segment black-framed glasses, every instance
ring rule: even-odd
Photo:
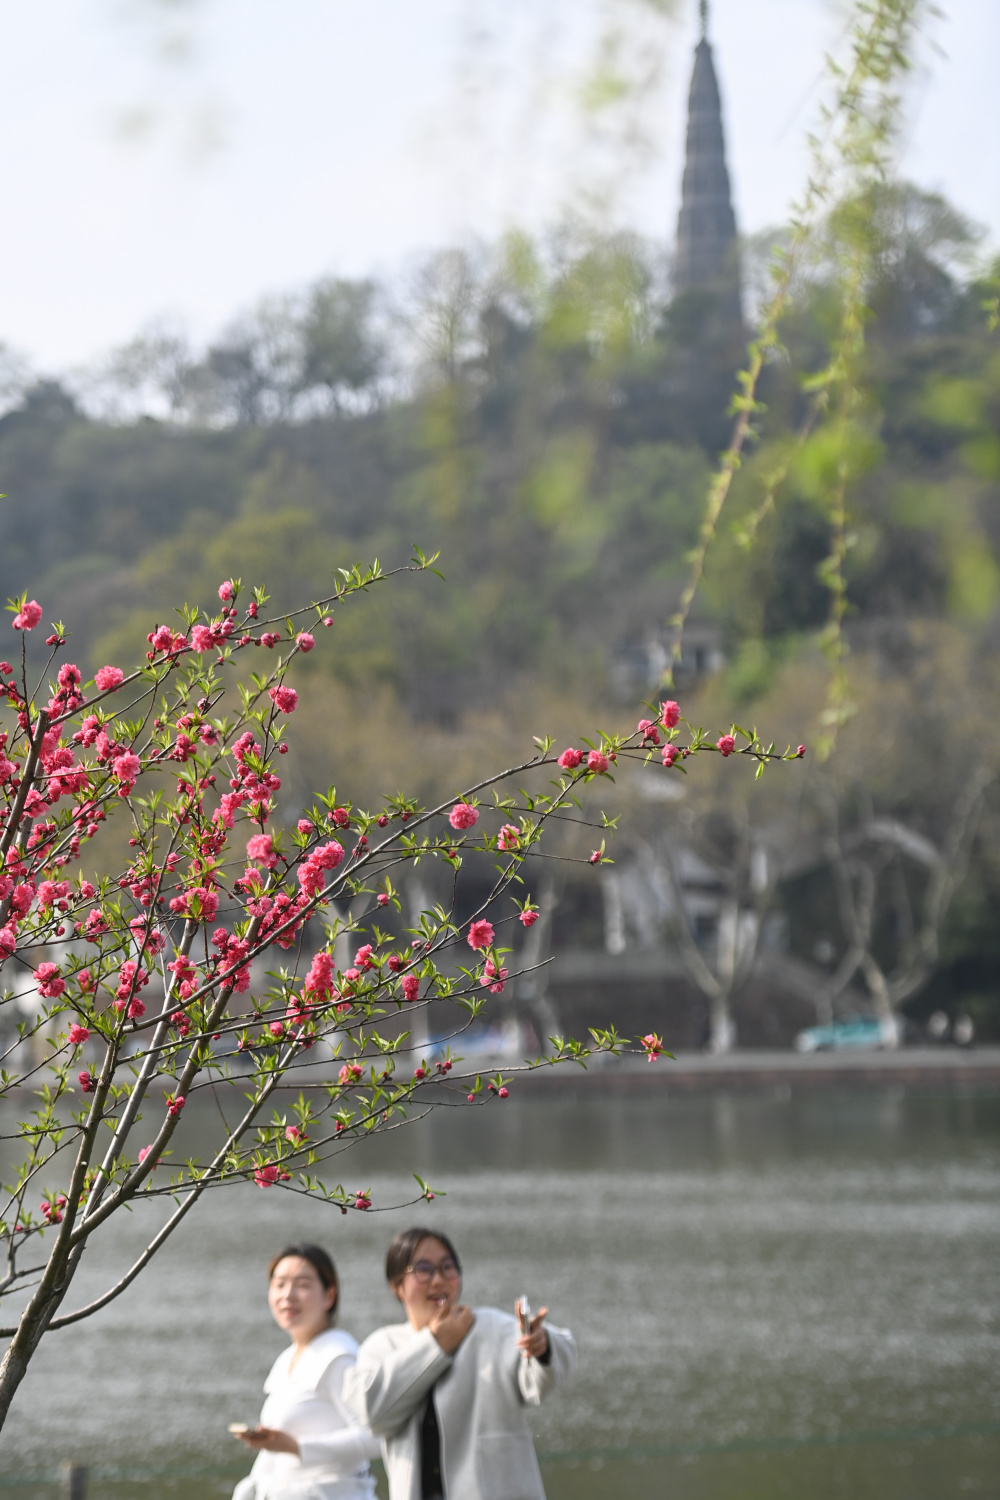
[[[455,1259],[447,1255],[439,1262],[435,1263],[422,1259],[406,1267],[406,1274],[412,1273],[420,1283],[429,1283],[437,1271],[446,1279],[456,1279],[460,1274],[460,1269]]]

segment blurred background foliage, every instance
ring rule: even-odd
[[[445,580],[407,579],[351,604],[301,672],[310,678],[288,776],[302,790],[334,780],[371,802],[401,786],[444,795],[483,765],[523,755],[534,733],[568,739],[630,719],[659,689],[671,631],[713,464],[726,441],[741,344],[702,291],[671,298],[662,252],[634,237],[574,228],[536,244],[524,236],[431,256],[404,286],[330,280],[250,309],[201,352],[170,328],[153,328],[72,383],[6,369],[0,452],[5,500],[0,587],[29,593],[68,622],[80,665],[133,662],[148,630],[182,601],[211,605],[222,577],[267,584],[277,607],[329,592],[332,571],[357,559],[405,560],[411,542],[440,553]],[[992,777],[1000,587],[1000,347],[982,308],[992,292],[977,229],[939,196],[895,183],[868,205],[873,243],[861,401],[852,416],[845,572],[853,718],[832,762],[785,795],[784,812],[760,797],[753,816],[788,828],[782,859],[815,841],[831,788],[843,819],[887,815],[943,841],[954,801],[970,774]],[[831,604],[821,570],[832,543],[827,493],[844,437],[821,424],[804,437],[805,377],[829,361],[838,310],[836,209],[796,275],[795,298],[761,382],[759,438],[737,474],[690,625],[676,691],[692,720],[749,720],[793,743],[814,733],[828,670],[816,646]],[[995,932],[1000,873],[988,790],[964,882],[949,908],[932,977],[909,1005],[973,1003],[985,1031],[1000,1027]],[[828,892],[812,915],[779,887],[796,945],[807,958],[821,941],[843,946]],[[624,781],[605,801],[638,836],[675,825],[678,808],[635,800]],[[780,233],[744,246],[744,284],[751,302]],[[790,452],[790,470],[771,507],[756,516],[765,476]],[[689,788],[685,814],[726,795],[709,775]],[[891,968],[901,920],[886,906],[877,940]]]

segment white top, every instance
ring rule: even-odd
[[[291,1345],[278,1356],[263,1386],[266,1396],[259,1424],[292,1434],[299,1442],[300,1456],[260,1451],[249,1476],[235,1488],[233,1500],[374,1500],[375,1490],[367,1461],[380,1454],[380,1442],[358,1420],[341,1396],[345,1374],[354,1365],[358,1347],[351,1335],[332,1328],[314,1338],[291,1367],[295,1346]]]
[[[362,1346],[356,1364],[346,1370],[345,1394],[357,1416],[383,1437],[390,1500],[421,1500],[421,1425],[427,1399],[433,1399],[440,1435],[443,1488],[447,1500],[545,1500],[527,1413],[573,1372],[577,1360],[571,1333],[546,1323],[550,1353],[546,1362],[524,1357],[518,1347],[519,1328],[515,1318],[492,1308],[477,1308],[473,1326],[453,1355],[445,1354],[428,1327],[418,1332],[407,1323],[386,1326],[371,1335]]]

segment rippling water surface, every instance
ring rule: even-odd
[[[536,1428],[550,1500],[675,1496],[682,1500],[732,1500],[781,1495],[922,1500],[971,1493],[1000,1495],[1000,1099],[889,1092],[624,1098],[593,1091],[573,1099],[532,1097],[481,1111],[449,1112],[343,1158],[350,1187],[371,1185],[376,1205],[409,1196],[415,1166],[444,1194],[418,1214],[456,1238],[466,1264],[466,1299],[507,1307],[522,1290],[577,1334],[582,1364],[576,1381],[539,1413]],[[209,1198],[132,1288],[98,1317],[46,1338],[0,1438],[0,1471],[23,1497],[56,1493],[39,1478],[67,1458],[93,1466],[92,1496],[224,1495],[240,1470],[225,1425],[256,1417],[262,1380],[283,1340],[266,1313],[265,1261],[285,1241],[309,1235],[329,1245],[342,1271],[342,1323],[359,1337],[395,1314],[381,1276],[385,1243],[414,1211],[347,1216],[275,1191],[239,1187]],[[162,1208],[125,1216],[77,1283],[72,1305],[89,1299],[142,1248]]]

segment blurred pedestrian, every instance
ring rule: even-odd
[[[333,1261],[323,1249],[310,1243],[287,1246],[269,1263],[268,1299],[273,1318],[292,1340],[275,1362],[264,1384],[266,1398],[258,1427],[231,1427],[236,1437],[259,1454],[249,1475],[237,1485],[232,1500],[373,1500],[375,1491],[368,1460],[379,1455],[380,1443],[344,1403],[344,1378],[353,1367],[358,1347],[351,1335],[334,1327],[339,1297],[339,1281]]]
[[[461,1302],[461,1265],[455,1248],[446,1234],[417,1227],[396,1235],[387,1253],[386,1274],[390,1287],[406,1314],[406,1321],[378,1329],[360,1347],[356,1364],[346,1375],[343,1394],[359,1418],[383,1438],[390,1500],[545,1500],[527,1413],[572,1372],[577,1357],[571,1333],[545,1324],[547,1308],[523,1321],[490,1307],[473,1310]]]

